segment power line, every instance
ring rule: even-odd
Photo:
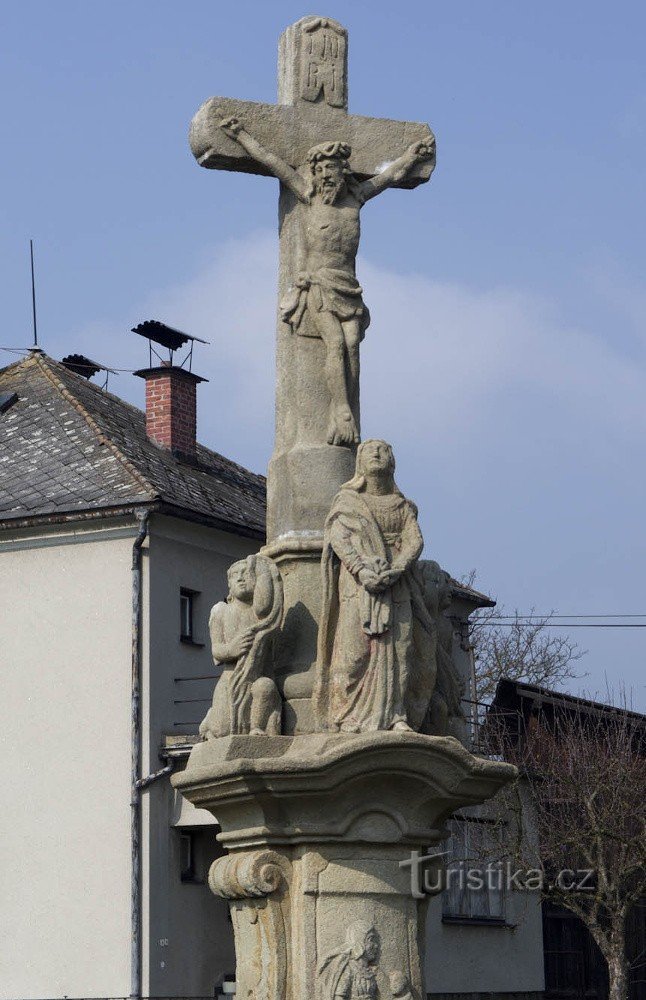
[[[569,629],[575,628],[624,629],[639,629],[646,628],[646,622],[642,623],[587,623],[573,622],[560,624],[547,621],[540,623],[539,627]],[[514,622],[504,621],[478,621],[477,619],[472,623],[478,627],[511,627],[528,628],[537,627],[537,623],[518,621]]]
[[[577,614],[567,615],[547,613],[545,614],[523,613],[519,613],[511,615],[505,615],[491,616],[489,620],[496,621],[538,620],[567,619],[611,619],[646,618],[646,613],[638,614],[626,614],[622,613],[612,614],[608,613],[596,614]]]
[[[0,346],[0,350],[11,353],[25,354],[26,355],[31,353],[31,349],[14,347]],[[114,373],[121,372],[134,374],[138,369],[134,369],[114,368],[110,367],[110,372]],[[75,368],[90,368],[95,366],[85,365],[75,362]],[[61,364],[61,361],[56,363]]]
[[[626,629],[641,628],[646,628],[646,621],[634,621],[634,619],[646,619],[646,614],[628,613],[574,614],[569,615],[561,614],[552,614],[519,613],[511,615],[488,616],[486,620],[474,619],[473,624],[477,627],[485,626],[489,627],[544,628],[560,628],[564,629],[585,628],[622,628]]]

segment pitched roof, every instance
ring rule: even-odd
[[[593,700],[583,696],[555,690],[517,680],[502,677],[498,682],[491,708],[522,713],[524,708],[527,711],[549,707],[553,709],[570,710],[583,714],[619,715],[646,721],[646,715],[621,705],[618,706]]]
[[[496,606],[496,601],[487,595],[473,588],[469,585],[451,578],[450,583],[454,598],[461,599],[476,606],[482,608],[487,607],[492,608]]]
[[[48,517],[78,517],[150,503],[160,510],[254,537],[265,538],[265,479],[198,444],[195,464],[182,460],[148,440],[143,412],[86,380],[44,354],[32,351],[28,357],[0,371],[0,393],[16,393],[19,399],[0,416],[0,527],[6,528],[17,523]]]

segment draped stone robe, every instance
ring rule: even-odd
[[[388,730],[400,721],[418,730],[423,722],[435,682],[435,625],[424,604],[423,597],[413,569],[423,545],[415,505],[398,491],[385,495],[373,495],[348,487],[338,492],[325,525],[323,556],[323,606],[319,632],[317,672],[314,707],[320,729],[356,731]],[[377,560],[405,569],[393,586],[371,595],[359,581],[359,570]]]

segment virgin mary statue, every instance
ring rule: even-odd
[[[335,498],[325,524],[322,560],[323,584],[323,605],[318,638],[317,677],[313,698],[318,728],[336,731],[418,730],[424,721],[435,684],[436,664],[436,626],[424,603],[423,594],[414,569],[423,546],[415,505],[403,496],[394,481],[395,462],[391,446],[380,440],[368,440],[358,447],[355,476],[342,487]]]

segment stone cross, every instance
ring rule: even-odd
[[[285,622],[282,635],[284,670],[300,675],[302,683],[285,684],[284,698],[309,700],[320,599],[320,560],[323,523],[340,485],[353,476],[355,447],[359,437],[359,346],[370,318],[354,271],[359,239],[359,214],[362,204],[387,187],[412,188],[428,180],[434,167],[434,140],[428,125],[348,114],[347,71],[347,32],[336,20],[309,15],[287,28],[280,39],[277,105],[217,97],[207,100],[194,117],[190,131],[191,150],[202,167],[276,176],[280,181],[279,220],[280,243],[279,312],[277,325],[275,446],[268,473],[267,553],[281,564],[285,589]],[[340,177],[343,195],[330,205],[324,185],[333,186]],[[249,276],[249,294],[253,295],[253,275]]]
[[[269,467],[269,541],[261,554],[230,569],[230,603],[215,607],[211,620],[214,656],[226,666],[203,731],[208,738],[194,746],[186,769],[171,780],[192,804],[216,816],[224,854],[211,865],[208,882],[213,893],[228,901],[235,937],[237,994],[246,1000],[337,1000],[343,998],[418,1000],[425,997],[423,940],[428,898],[421,889],[427,871],[435,893],[441,889],[439,844],[447,837],[446,821],[458,808],[479,805],[517,775],[512,765],[473,756],[456,738],[417,733],[435,695],[435,721],[446,722],[460,698],[459,684],[446,680],[454,665],[435,656],[442,605],[439,566],[425,574],[417,562],[422,543],[414,505],[395,488],[393,451],[383,440],[364,441],[358,448],[358,348],[369,319],[355,271],[361,205],[390,185],[412,186],[430,177],[435,146],[426,126],[355,117],[347,114],[346,32],[337,22],[309,16],[288,29],[281,42],[279,106],[212,99],[199,112],[192,129],[193,151],[204,166],[272,174],[280,179],[280,280],[275,451]],[[275,690],[268,675],[273,665],[274,681],[283,696],[281,731],[277,731]],[[262,635],[278,642],[273,655],[261,647]],[[317,720],[312,717],[312,681],[316,673]],[[312,670],[319,629],[320,671]],[[248,274],[248,295],[255,294],[252,273]],[[392,330],[394,351],[401,333]]]
[[[323,143],[346,143],[351,149],[351,170],[360,181],[380,174],[388,164],[399,159],[412,143],[432,138],[428,125],[348,114],[347,63],[347,32],[336,20],[309,16],[289,27],[281,37],[279,53],[279,104],[265,104],[215,96],[204,103],[193,120],[190,133],[191,149],[202,167],[271,175],[274,171],[221,128],[223,120],[238,120],[256,144],[296,170],[302,169],[309,149]],[[283,457],[279,487],[270,470],[268,528],[270,538],[296,530],[320,530],[330,502],[347,471],[351,473],[353,458],[349,455],[327,454],[327,405],[322,405],[323,345],[313,336],[296,338],[288,324],[279,321],[277,359],[276,447],[273,466]],[[280,221],[280,286],[281,299],[294,283],[302,266],[301,234],[297,230],[294,194],[281,178]],[[434,163],[421,159],[399,177],[389,180],[389,186],[414,187],[429,179]],[[310,480],[312,468],[325,490],[322,496],[303,495],[303,480]],[[299,456],[293,469],[285,456],[291,451],[315,448],[314,467],[306,456]]]

